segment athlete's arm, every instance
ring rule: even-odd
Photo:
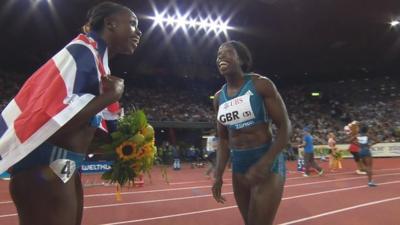
[[[72,132],[75,130],[80,128],[83,124],[88,124],[90,119],[99,112],[114,102],[119,100],[123,93],[124,89],[124,83],[123,79],[113,76],[107,76],[102,78],[102,82],[104,91],[104,93],[98,96],[93,99],[78,113],[65,125],[58,131],[53,136],[61,136],[66,133]]]
[[[285,105],[280,95],[272,81],[266,78],[259,76],[255,81],[255,86],[258,93],[263,97],[266,108],[268,115],[272,120],[272,122],[276,125],[277,129],[276,137],[272,145],[266,154],[260,160],[255,166],[256,167],[250,169],[247,175],[251,182],[257,182],[257,180],[262,180],[262,173],[259,171],[265,171],[265,166],[271,167],[276,157],[288,144],[291,133],[291,123],[290,123]],[[253,181],[250,179],[254,179]]]
[[[214,176],[215,179],[214,184],[212,188],[213,195],[216,200],[216,201],[221,203],[225,202],[225,198],[221,196],[221,189],[223,182],[223,176],[225,168],[229,158],[228,136],[228,132],[227,128],[217,121],[216,120],[217,126],[218,144],[216,165],[216,168]],[[214,103],[213,101],[215,113],[217,114],[218,113],[219,105],[219,97],[220,91],[215,94]]]

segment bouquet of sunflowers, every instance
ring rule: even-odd
[[[155,145],[154,130],[152,126],[147,123],[147,119],[143,111],[136,111],[126,115],[120,120],[118,122],[117,131],[111,134],[112,140],[111,144],[103,145],[103,149],[104,149],[113,156],[114,160],[111,166],[111,170],[104,172],[101,178],[112,183],[117,183],[117,199],[120,199],[120,195],[121,187],[128,183],[133,182],[135,178],[142,174],[147,173],[148,175],[155,161],[157,149]]]

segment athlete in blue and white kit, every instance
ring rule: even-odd
[[[217,155],[217,165],[214,184],[212,189],[213,195],[217,202],[225,203],[225,198],[221,196],[222,178],[230,152],[232,161],[232,179],[235,198],[246,225],[259,225],[272,224],[282,197],[286,170],[284,157],[282,151],[288,143],[291,130],[290,123],[284,103],[272,81],[257,74],[250,74],[251,58],[249,50],[242,43],[235,41],[230,41],[221,45],[218,51],[217,64],[219,71],[226,79],[226,84],[215,94],[214,106],[218,114],[218,121],[217,125],[219,141]],[[278,129],[273,141],[271,129],[271,120]]]
[[[363,125],[360,129],[360,133],[358,137],[357,138],[360,148],[359,156],[363,164],[368,177],[368,186],[371,187],[376,187],[377,185],[373,182],[372,177],[372,167],[373,163],[372,162],[373,160],[372,155],[370,151],[370,140],[368,134],[368,127]]]

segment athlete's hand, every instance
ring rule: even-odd
[[[214,183],[212,187],[212,191],[214,199],[219,203],[224,203],[226,200],[221,194],[222,185],[223,183],[222,179],[215,179]]]
[[[111,98],[113,99],[111,100],[117,101],[122,97],[124,90],[124,80],[118,77],[110,75],[108,75],[102,77],[102,81],[104,94]]]
[[[246,178],[248,182],[249,186],[253,186],[258,184],[262,182],[264,180],[268,178],[271,172],[270,171],[270,166],[268,165],[257,163],[252,166],[249,169],[245,175]]]

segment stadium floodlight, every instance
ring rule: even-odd
[[[210,21],[209,24],[210,29],[216,32],[221,28],[218,27],[220,27],[218,22],[216,21]]]
[[[168,16],[166,20],[167,25],[173,25],[175,21],[175,20],[172,16]]]
[[[390,22],[390,24],[393,28],[394,27],[400,24],[400,22],[398,20],[394,20]]]
[[[227,31],[229,27],[228,28],[227,22],[222,22],[220,25],[220,29],[222,32],[226,32]]]
[[[228,28],[226,24],[228,23],[226,22],[224,22],[219,18],[215,21],[216,29],[214,29],[214,30],[217,35],[221,33],[222,32],[226,33],[224,32],[226,32]]]
[[[202,29],[208,32],[213,30],[217,34],[222,32],[226,33],[226,31],[233,28],[228,26],[228,22],[224,22],[219,18],[215,20],[211,19],[210,17],[206,18],[189,18],[185,13],[185,16],[181,16],[181,14],[177,12],[177,15],[165,15],[156,12],[154,17],[148,17],[153,20],[155,25],[163,26],[176,26],[176,28],[180,28],[184,30],[187,30],[191,28],[196,28]]]
[[[155,24],[159,25],[163,25],[162,24],[164,20],[162,15],[157,13],[154,18],[154,20]]]
[[[191,28],[195,28],[197,24],[196,20],[192,18],[191,18],[188,23],[189,27]]]
[[[208,25],[208,23],[207,19],[202,19],[200,18],[199,24],[201,29],[206,29]]]
[[[188,22],[187,23],[186,19],[181,16],[178,16],[177,20],[176,18],[176,23],[178,27],[185,28],[185,26]]]

